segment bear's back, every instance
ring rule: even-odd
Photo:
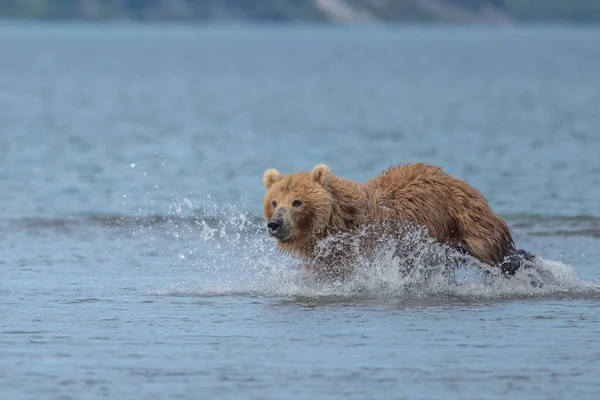
[[[503,220],[492,211],[487,201],[479,191],[464,181],[446,174],[438,167],[417,163],[392,167],[364,184],[371,201],[372,218],[381,221],[409,221],[428,229],[429,235],[443,242],[450,242],[467,248],[472,255],[487,263],[495,263],[512,250],[514,246],[509,228]]]
[[[418,163],[391,167],[376,177],[366,182],[365,187],[371,198],[375,219],[382,221],[392,221],[397,220],[410,221],[427,228],[431,235],[441,240],[457,240],[460,234],[457,219],[464,210],[474,203],[487,203],[479,192],[464,182],[447,174],[439,167]]]

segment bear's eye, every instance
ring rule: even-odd
[[[272,201],[272,207],[275,208],[277,207],[277,202],[276,201]]]
[[[293,207],[300,207],[302,205],[302,201],[298,200],[294,200],[292,204]]]

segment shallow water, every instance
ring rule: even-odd
[[[53,398],[347,398],[521,398],[592,399],[599,392],[600,335],[600,212],[599,114],[600,30],[592,28],[424,28],[220,27],[5,24],[0,26],[0,233],[4,239],[0,248],[0,389],[3,399]],[[319,285],[301,280],[296,262],[276,253],[261,221],[262,171],[272,166],[286,172],[325,162],[338,174],[363,181],[393,163],[418,160],[433,163],[477,186],[512,227],[518,246],[541,256],[538,268],[549,273],[542,288],[532,287],[526,275],[484,282],[471,267],[460,272],[455,285],[437,279],[422,285],[398,276],[393,259],[384,253],[373,263],[359,265],[362,275],[349,283]]]

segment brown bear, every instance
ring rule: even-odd
[[[282,176],[275,168],[264,171],[263,183],[267,191],[264,198],[264,215],[270,235],[276,238],[278,249],[309,262],[317,259],[317,241],[334,234],[352,234],[365,227],[374,227],[378,235],[406,232],[406,227],[421,227],[426,229],[427,235],[438,242],[459,250],[491,266],[498,266],[503,274],[512,276],[525,260],[532,260],[532,255],[515,247],[509,227],[501,218],[492,211],[487,201],[480,192],[465,182],[447,174],[438,167],[421,163],[393,166],[363,184],[333,175],[325,164],[316,165],[310,172],[297,172]],[[344,256],[344,250],[335,254],[338,258]]]

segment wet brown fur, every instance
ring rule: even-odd
[[[306,260],[314,259],[316,242],[330,234],[351,231],[362,226],[383,226],[390,222],[404,222],[427,228],[429,235],[442,243],[450,244],[463,249],[482,262],[491,265],[496,265],[516,249],[508,225],[492,211],[488,203],[480,192],[465,182],[443,172],[441,168],[421,163],[394,166],[362,184],[332,175],[328,167],[322,164],[315,166],[311,172],[297,172],[282,176],[274,169],[266,170],[263,176],[263,183],[267,190],[264,200],[264,217],[268,222],[279,207],[286,223],[292,230],[291,238],[284,242],[278,241],[278,249]],[[292,207],[293,200],[302,200],[302,206]],[[277,201],[277,207],[273,207],[272,200]]]

